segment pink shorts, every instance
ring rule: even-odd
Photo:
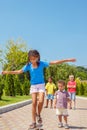
[[[43,92],[45,93],[45,84],[38,84],[34,85],[31,85],[30,90],[30,94],[34,93]]]

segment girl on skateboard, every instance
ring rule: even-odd
[[[28,62],[23,68],[19,70],[9,71],[3,71],[2,74],[19,74],[29,71],[30,75],[30,81],[31,85],[30,89],[30,93],[32,97],[32,123],[30,125],[30,129],[32,129],[36,128],[36,119],[37,117],[37,122],[40,123],[42,123],[42,120],[41,113],[44,101],[45,86],[44,75],[44,68],[49,67],[49,65],[60,64],[64,62],[72,62],[77,61],[74,58],[70,59],[59,60],[55,61],[48,62],[42,61],[40,59],[40,55],[38,51],[36,50],[30,50],[28,54]],[[37,101],[37,94],[38,96],[38,104]]]

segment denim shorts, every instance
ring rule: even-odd
[[[69,92],[70,99],[74,101],[76,100],[76,92],[71,92],[73,93]]]
[[[46,100],[47,99],[53,100],[54,98],[55,97],[51,94],[49,94],[46,96]]]

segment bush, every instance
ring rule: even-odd
[[[30,87],[30,83],[26,76],[25,77],[25,78],[23,86],[23,94],[25,95],[29,95]]]
[[[84,87],[83,83],[81,83],[79,89],[79,95],[84,95]]]
[[[84,96],[87,96],[87,83],[82,84],[84,85]]]
[[[3,80],[1,75],[0,78],[0,101],[3,94],[4,85],[4,81]]]
[[[6,79],[5,90],[5,95],[10,96],[15,96],[16,92],[15,94],[14,81],[14,76],[12,75],[6,75]]]
[[[22,96],[23,95],[23,91],[21,85],[21,81],[20,83],[19,76],[17,75],[15,75],[14,82],[15,89],[16,95],[18,95]]]

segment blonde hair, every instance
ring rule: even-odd
[[[74,80],[74,75],[69,75],[69,78],[73,78]]]

